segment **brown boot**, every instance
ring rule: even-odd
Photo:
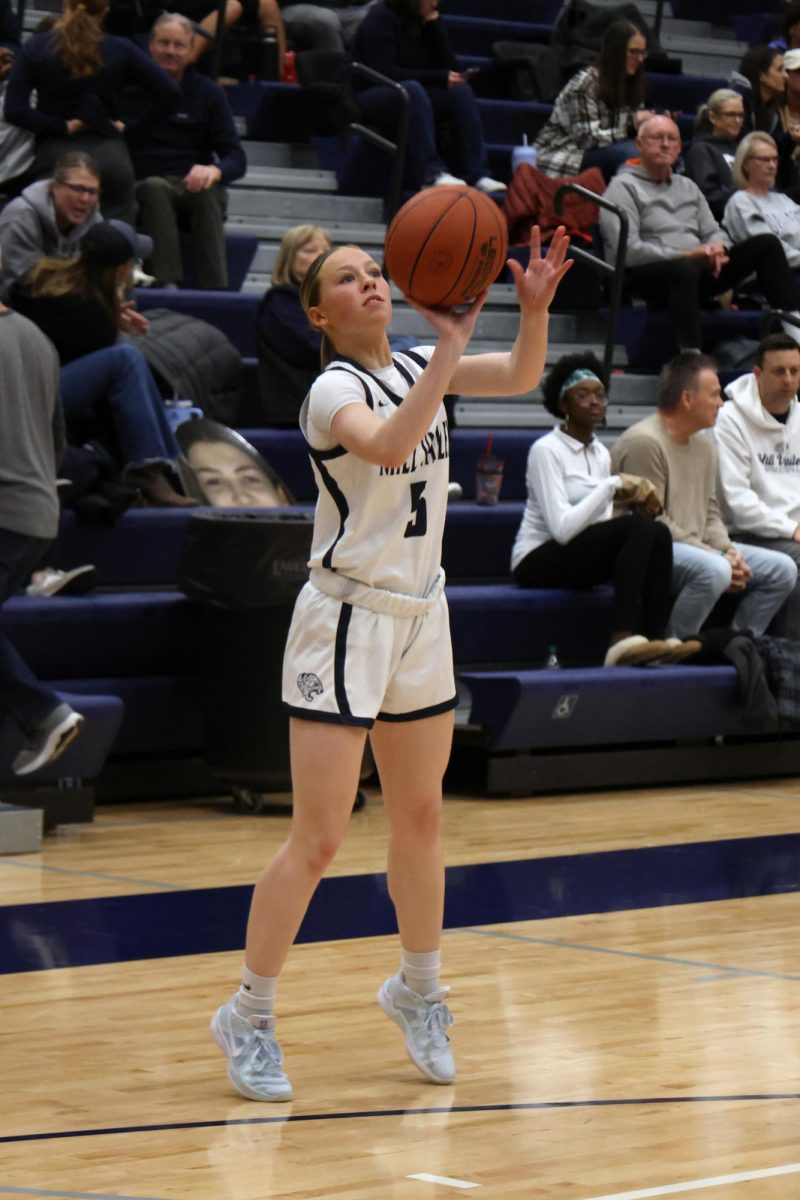
[[[167,476],[163,467],[156,465],[145,467],[127,471],[126,479],[137,487],[148,505],[156,507],[195,507],[199,503],[196,499],[180,494],[174,489]]]

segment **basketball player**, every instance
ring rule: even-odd
[[[400,970],[379,988],[378,1005],[403,1031],[407,1054],[431,1083],[451,1084],[455,1068],[447,1031],[452,1021],[439,978],[444,895],[444,870],[439,828],[443,777],[451,747],[456,691],[440,554],[447,499],[449,444],[443,397],[451,391],[466,395],[514,395],[536,388],[545,363],[549,304],[571,262],[565,260],[568,241],[562,226],[542,259],[538,228],[532,232],[528,270],[511,260],[520,306],[520,328],[511,352],[463,356],[487,293],[463,312],[428,310],[410,301],[439,335],[437,345],[392,355],[386,335],[392,313],[389,285],[376,262],[357,246],[338,247],[316,258],[305,278],[300,298],[311,324],[322,332],[324,370],[312,386],[300,416],[319,487],[308,581],[298,599],[285,653],[282,693],[289,708],[294,809],[289,837],[258,879],[250,908],[242,988],[213,1016],[211,1033],[228,1058],[228,1078],[243,1096],[262,1101],[287,1101],[293,1095],[275,1035],[274,1005],[279,974],[320,878],[340,845],[357,791],[366,736],[369,730],[389,827],[388,888],[397,913],[401,945]]]

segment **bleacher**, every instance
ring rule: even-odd
[[[552,424],[534,395],[459,400],[452,440],[452,475],[464,491],[448,512],[443,554],[461,699],[452,785],[497,794],[788,773],[797,764],[797,740],[758,737],[744,729],[734,669],[683,667],[604,670],[586,664],[601,662],[609,631],[609,591],[521,591],[508,580],[509,551],[523,508],[525,464],[530,442]],[[174,587],[191,513],[175,510],[129,510],[111,530],[79,524],[71,511],[64,515],[58,565],[97,564],[102,587],[87,599],[13,600],[4,607],[4,627],[38,675],[75,698],[90,719],[88,729],[46,778],[96,780],[99,796],[179,790],[184,786],[215,786],[197,767],[203,748],[200,678],[204,667],[201,610]],[[207,320],[227,334],[243,357],[246,395],[255,389],[254,315],[285,227],[303,221],[326,225],[335,241],[354,241],[379,255],[385,232],[381,199],[388,182],[389,162],[372,148],[315,134],[306,95],[298,85],[254,82],[229,87],[230,99],[246,142],[249,167],[246,177],[231,188],[227,226],[232,292],[140,290],[139,308],[171,307]],[[663,22],[660,41],[669,55],[682,60],[683,74],[648,75],[648,103],[690,115],[738,62],[745,47],[738,37],[750,7],[717,0],[674,1]],[[606,439],[653,409],[656,367],[674,351],[665,317],[629,306],[621,311],[614,350]],[[521,0],[495,0],[490,19],[481,0],[449,0],[442,18],[464,65],[485,63],[493,40],[547,42],[560,4],[551,0],[530,7]],[[577,347],[603,352],[608,305],[600,275],[582,264],[573,269],[551,319],[549,362]],[[479,103],[493,174],[509,178],[512,147],[541,128],[551,107],[482,94]],[[244,428],[244,434],[287,481],[302,506],[313,501],[313,479],[299,432]],[[507,348],[515,327],[513,288],[503,279],[493,287],[471,347],[476,350]],[[494,453],[505,461],[502,500],[492,509],[474,503],[474,474],[491,430]],[[709,312],[704,318],[707,349],[734,336],[757,336],[760,314]],[[425,338],[427,326],[397,296],[392,334]],[[540,670],[550,645],[557,645],[562,670]],[[24,23],[29,30],[41,14],[28,6]],[[641,11],[652,20],[655,0],[642,0]],[[241,424],[255,410],[243,404]],[[0,743],[0,763],[11,753]]]

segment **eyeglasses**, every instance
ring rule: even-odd
[[[754,155],[750,155],[746,161],[753,161],[771,164],[777,164],[779,160],[777,155],[764,156]]]
[[[648,53],[646,49],[628,49],[627,54],[631,56],[643,59],[647,57],[647,53]]]
[[[99,198],[102,190],[98,187],[93,188],[70,183],[63,180],[56,179],[55,181],[58,185],[66,188],[78,196],[85,198],[91,198],[95,199]]]
[[[719,118],[724,118],[740,120],[744,120],[744,111],[721,111],[716,114]]]
[[[651,134],[642,135],[642,140],[654,142],[679,143],[681,139],[679,135],[671,134]]]

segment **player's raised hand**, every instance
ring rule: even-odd
[[[542,312],[548,309],[560,282],[573,265],[573,260],[565,258],[570,242],[563,225],[557,228],[549,245],[545,257],[541,256],[541,237],[538,225],[533,225],[530,236],[530,259],[525,271],[515,259],[508,259],[508,265],[514,278],[521,310],[529,312]]]
[[[423,306],[407,295],[404,298],[407,303],[424,317],[439,336],[441,342],[450,341],[456,342],[461,350],[465,348],[472,335],[477,318],[488,297],[488,288],[477,296],[467,309],[451,309],[430,308]]]

